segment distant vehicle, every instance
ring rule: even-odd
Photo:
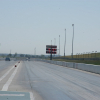
[[[26,61],[30,61],[30,58],[26,58]]]
[[[6,57],[8,58],[5,58],[5,61],[10,61],[10,58]]]

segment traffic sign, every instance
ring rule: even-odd
[[[46,51],[52,51],[50,50],[55,51],[57,51],[57,49],[55,48],[50,49],[52,48],[46,48]]]
[[[47,51],[45,52],[51,54],[51,51]],[[56,54],[56,52],[52,52],[52,54]]]
[[[46,45],[46,52],[47,54],[51,54],[50,59],[51,61],[52,59],[52,54],[56,54],[57,52],[57,46],[55,45]]]
[[[46,48],[57,48],[57,46],[55,45],[46,45]]]
[[[57,46],[55,45],[46,45],[46,53],[52,54],[56,54],[57,48]]]

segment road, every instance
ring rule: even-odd
[[[33,61],[21,61],[17,67],[14,67],[14,65],[18,62],[14,61],[6,62],[5,61],[1,61],[0,68],[0,90],[3,91],[7,91],[24,92],[28,92],[33,94],[33,100],[100,100],[100,75],[88,72],[82,71],[77,69],[69,68],[61,66],[51,64],[43,62]],[[11,71],[8,73],[9,69]],[[11,69],[12,67],[13,65],[13,69]],[[4,76],[6,77],[1,77]],[[8,75],[5,75],[6,74]]]

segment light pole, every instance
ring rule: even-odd
[[[92,51],[92,58],[94,57],[94,53],[93,55],[94,51]]]
[[[83,54],[83,58],[85,58],[85,51]]]
[[[79,54],[79,60],[80,58],[80,52]]]
[[[97,51],[95,51],[95,57],[96,59],[96,55]]]
[[[59,36],[59,58],[60,56],[60,34]]]
[[[90,52],[88,52],[88,57],[89,59]]]
[[[77,53],[78,55],[78,61],[79,59],[79,53]]]
[[[66,40],[66,28],[65,30],[65,38],[64,49],[64,59],[65,57],[65,52]]]
[[[76,60],[78,57],[78,53],[76,53]]]
[[[11,49],[10,51],[10,58],[11,56]]]
[[[73,47],[74,35],[74,24],[72,24],[73,28],[73,32],[72,43],[72,60],[73,58]]]
[[[50,60],[52,60],[52,39],[51,42],[51,55]]]
[[[56,38],[54,38],[54,45],[56,45]]]
[[[52,44],[52,39],[51,41],[51,46]]]
[[[86,52],[86,58],[88,58],[88,57],[87,53],[89,52]]]
[[[34,49],[34,57],[35,55],[35,47]]]
[[[54,38],[54,45],[56,45],[56,38]],[[55,57],[55,54],[54,55]]]
[[[35,56],[36,54],[36,47],[35,49]]]

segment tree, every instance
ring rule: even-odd
[[[27,53],[25,56],[26,57],[28,57]]]
[[[4,59],[5,55],[4,54],[1,55]]]
[[[12,54],[11,53],[6,56],[8,57],[12,57]]]
[[[20,54],[20,57],[24,57],[24,54]]]
[[[14,57],[17,57],[17,53],[16,54],[15,52]]]
[[[42,58],[46,57],[42,54],[41,57]]]

